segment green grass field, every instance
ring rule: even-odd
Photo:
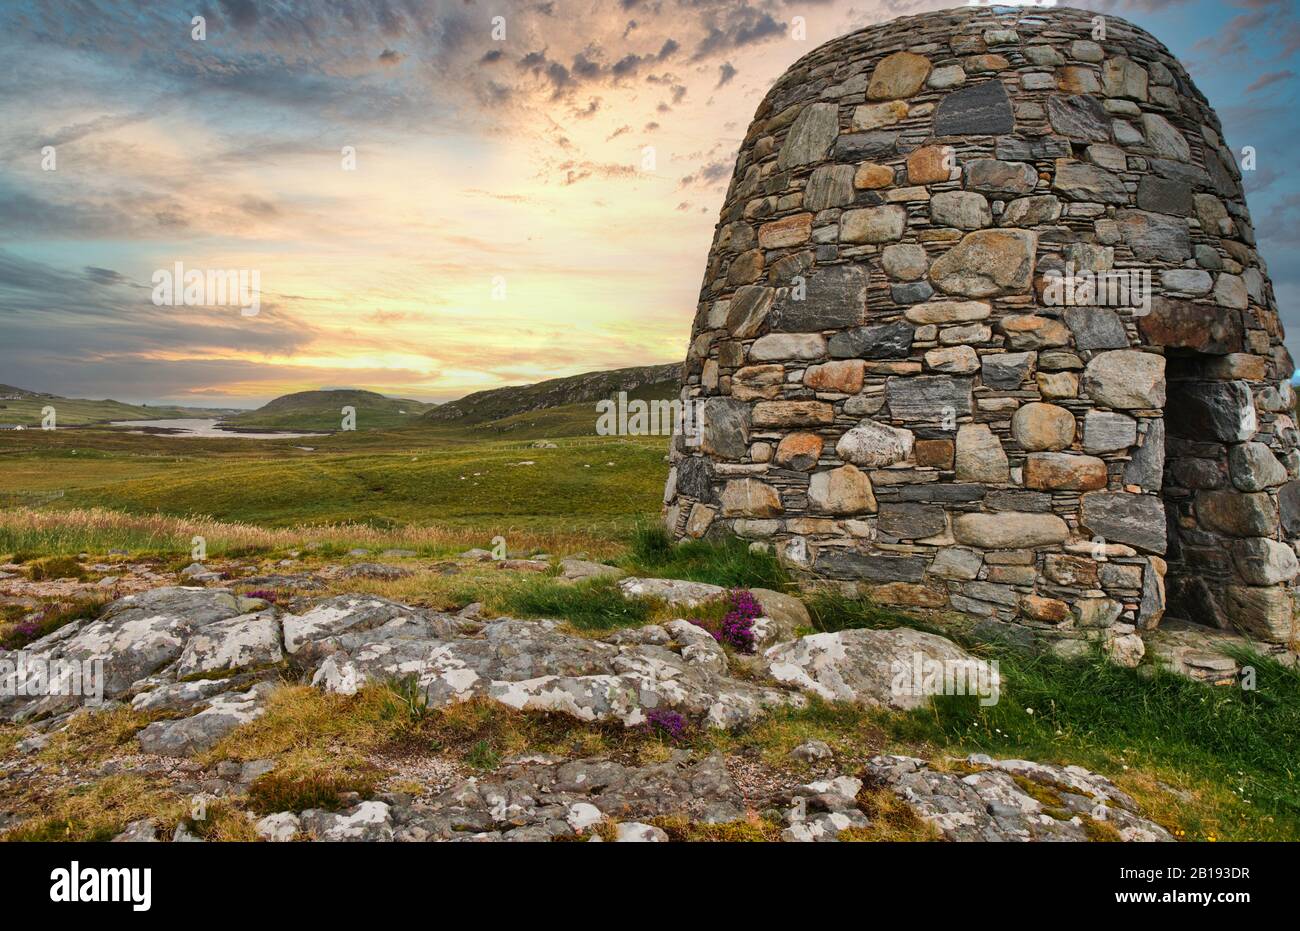
[[[0,500],[11,505],[40,504],[55,509],[102,507],[137,515],[200,517],[272,527],[350,522],[386,527],[436,523],[458,527],[585,530],[612,534],[627,533],[638,519],[658,510],[665,467],[666,438],[556,437],[554,448],[535,448],[527,437],[487,430],[480,435],[446,428],[346,433],[305,440],[205,439],[138,435],[95,429],[24,432],[0,436]]]

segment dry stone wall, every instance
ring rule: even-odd
[[[703,400],[703,431],[675,438],[665,501],[665,521],[677,537],[734,535],[768,544],[803,577],[850,586],[884,603],[965,612],[1003,633],[1055,641],[1102,639],[1118,652],[1141,656],[1140,632],[1156,628],[1165,613],[1281,644],[1295,639],[1293,540],[1300,531],[1300,468],[1288,353],[1234,163],[1213,110],[1172,55],[1150,35],[1118,18],[1105,17],[1105,37],[1095,36],[1092,11],[966,8],[893,20],[826,43],[795,64],[769,91],[744,138],[708,260],[683,377],[683,398]],[[1090,278],[1131,283],[1127,296],[1083,290]]]

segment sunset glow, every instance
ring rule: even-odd
[[[1,14],[4,52],[0,270],[0,382],[70,396],[251,406],[286,391],[345,385],[430,400],[591,370],[674,361],[684,354],[703,264],[741,135],[772,79],[820,42],[868,24],[949,4],[888,0],[860,3],[671,3],[415,4],[276,4],[224,0],[204,9],[207,39],[195,42],[187,5],[163,4],[83,16],[20,3]],[[1087,5],[1124,15],[1166,38],[1223,115],[1229,144],[1266,149],[1287,122],[1274,117],[1293,100],[1297,24],[1290,4],[1136,1]],[[1245,182],[1286,323],[1295,326],[1297,183],[1267,162]],[[265,292],[255,318],[230,307],[156,307],[150,302],[150,275],[179,261],[196,268],[257,269]],[[1272,18],[1277,45],[1231,68],[1233,24],[1247,9]],[[505,16],[505,39],[492,38],[494,15]],[[47,145],[57,154],[57,170],[41,168]],[[792,38],[793,18],[804,17],[806,40]],[[355,170],[344,168],[346,146],[355,151]]]

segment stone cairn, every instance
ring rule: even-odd
[[[1212,627],[1281,646],[1297,638],[1292,590],[1300,525],[1300,462],[1289,356],[1235,165],[1214,112],[1167,49],[1147,33],[1113,16],[1094,38],[1095,13],[1061,8],[1009,11],[974,7],[903,18],[829,41],[792,66],[766,95],[741,146],[708,261],[683,376],[683,400],[702,400],[702,430],[674,437],[664,519],[676,537],[735,535],[767,544],[806,582],[841,585],[882,603],[973,614],[990,633],[1046,642],[1135,640],[1162,622],[1210,635]],[[1149,304],[1063,303],[1048,292],[1067,275],[1149,273]]]

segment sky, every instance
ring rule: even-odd
[[[921,0],[203,0],[138,4],[83,0],[1,1],[0,28],[0,383],[72,397],[251,408],[287,391],[354,386],[422,400],[446,401],[477,390],[609,368],[677,361],[685,352],[707,252],[741,139],[767,88],[789,65],[824,41],[873,23],[959,4]],[[1093,0],[1072,5],[1125,17],[1150,31],[1175,53],[1216,108],[1233,151],[1255,147],[1258,167],[1245,175],[1249,203],[1294,355],[1300,359],[1300,180],[1286,168],[1296,127],[1300,20],[1292,0]],[[154,275],[179,263],[186,269],[256,270],[261,290],[255,316],[232,306],[157,305]],[[806,39],[792,35],[793,18],[804,17]],[[206,38],[196,39],[193,17],[202,16]]]

